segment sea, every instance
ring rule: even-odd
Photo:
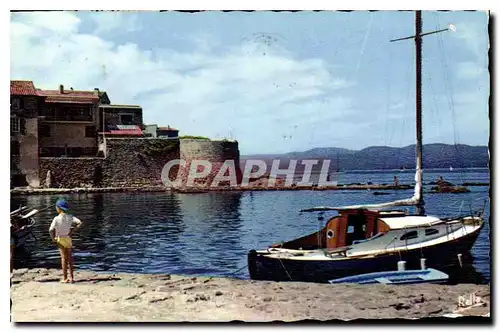
[[[410,190],[384,190],[388,195],[374,195],[375,190],[279,191],[213,192],[192,194],[170,193],[97,193],[89,194],[15,196],[11,198],[11,210],[23,205],[40,209],[50,206],[61,196],[68,200],[72,213],[84,222],[83,226],[73,238],[75,269],[107,272],[156,273],[182,274],[192,276],[212,276],[248,279],[247,252],[252,249],[262,249],[272,244],[293,239],[316,231],[323,226],[329,215],[334,216],[336,212],[327,213],[321,222],[315,213],[299,213],[301,209],[322,205],[335,206],[358,204],[378,203],[411,197],[414,191]],[[471,193],[451,194],[424,194],[426,213],[443,217],[454,216],[484,208],[485,225],[471,250],[473,268],[481,278],[470,282],[490,282],[490,186],[470,186]],[[37,214],[33,240],[29,241],[24,249],[16,251],[15,268],[37,267],[56,268],[61,266],[58,250],[50,240],[48,228],[56,212],[51,208]],[[414,171],[385,170],[381,171],[345,171],[336,175],[339,184],[361,183],[388,184],[397,176],[400,184],[414,184]],[[432,169],[424,171],[425,192],[431,188],[430,182],[436,181],[440,175],[445,180],[457,185],[467,182],[490,183],[489,169]]]

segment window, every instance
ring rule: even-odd
[[[439,232],[439,230],[432,228],[428,229],[425,229],[425,235],[428,236],[432,235],[440,233]]]
[[[20,118],[20,133],[23,135],[27,134],[26,133],[26,119],[24,118]]]
[[[328,229],[327,234],[327,238],[329,239],[334,237],[334,231],[330,229]]]
[[[85,137],[96,137],[96,131],[94,127],[95,126],[86,126],[85,129]]]
[[[16,155],[14,156],[20,155],[20,146],[18,141],[11,141],[11,155]]]
[[[417,231],[411,231],[406,233],[402,236],[401,236],[400,240],[405,240],[414,239],[418,237],[418,235]]]
[[[40,125],[39,130],[39,136],[42,137],[50,137],[51,135],[51,129],[49,125],[48,125],[42,124],[44,125]]]
[[[133,115],[131,114],[120,114],[120,120],[121,124],[126,125],[132,125],[133,123]]]
[[[55,109],[55,108],[50,107],[46,107],[41,110],[41,115],[44,116],[51,118],[55,117],[56,112]]]
[[[16,117],[11,117],[11,133],[16,133],[20,132],[20,118]]]
[[[16,110],[20,109],[20,99],[18,98],[13,98],[11,101],[11,108]]]

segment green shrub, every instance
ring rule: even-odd
[[[187,135],[185,136],[180,136],[179,139],[193,139],[206,140],[210,140],[210,138],[202,136],[195,136]]]

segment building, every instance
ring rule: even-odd
[[[165,127],[158,127],[156,131],[156,137],[161,138],[177,138],[178,136],[179,130],[174,128],[172,128],[169,126]]]
[[[11,186],[29,186],[39,187],[39,182],[38,125],[38,118],[39,108],[44,106],[44,97],[39,96],[32,81],[11,81],[10,86],[10,107],[11,111],[10,124],[11,150]]]
[[[46,174],[39,175],[41,165],[47,165],[53,162],[60,163],[59,157],[65,157],[66,162],[71,162],[71,158],[88,157],[106,157],[106,138],[134,138],[153,137],[174,138],[178,137],[178,130],[168,127],[146,126],[142,123],[143,119],[142,108],[136,105],[112,105],[107,93],[96,88],[92,91],[78,91],[71,88],[66,90],[62,84],[55,90],[36,89],[32,81],[22,81],[12,80],[11,86],[11,186],[24,186],[39,187]],[[90,164],[98,159],[88,158]]]
[[[121,138],[130,137],[143,137],[142,126],[143,128],[142,119],[143,119],[141,107],[136,105],[120,105],[102,104],[99,108],[98,115],[96,122],[98,130],[99,155],[105,155],[106,148],[105,143],[105,137]]]
[[[155,124],[151,124],[153,125],[145,125],[144,128],[145,126],[144,132],[147,137],[157,138],[157,130],[158,126]]]
[[[142,108],[136,105],[119,105],[103,104],[99,106],[99,115],[97,119],[97,125],[99,129],[99,132],[106,132],[112,130],[116,130],[116,125],[132,125],[141,126],[143,125]]]
[[[158,138],[178,138],[179,136],[178,137],[179,130],[169,127],[171,126],[163,127],[159,127],[155,124],[150,124],[152,125],[144,125],[144,133],[147,137]]]
[[[71,89],[65,90],[63,85],[60,85],[58,90],[37,90],[37,94],[45,98],[45,102],[40,109],[39,134],[39,140],[40,156],[45,157],[58,157],[65,156],[69,157],[92,156],[96,156],[98,151],[97,136],[97,119],[98,109],[101,104],[111,103],[105,92],[100,92],[97,88],[93,91],[78,91]]]

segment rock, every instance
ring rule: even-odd
[[[215,292],[215,296],[219,296],[223,295],[223,292],[219,290],[218,290],[216,291]]]
[[[402,303],[398,303],[396,304],[392,304],[388,306],[394,307],[396,310],[400,311],[398,310],[406,309],[406,310],[411,308],[411,306],[407,304]]]
[[[195,301],[199,301],[199,300],[203,301],[207,301],[211,298],[207,295],[202,293],[203,294],[196,294],[195,298],[194,299]]]
[[[155,303],[160,302],[171,299],[174,297],[172,296],[166,296],[166,297],[154,299],[150,300],[149,303]]]
[[[139,299],[140,296],[146,293],[144,290],[143,292],[142,292],[138,294],[133,295],[125,298],[124,300],[134,300]]]
[[[421,297],[417,299],[412,300],[411,302],[414,303],[423,303],[425,300],[424,296],[422,294]]]
[[[17,275],[22,275],[28,272],[29,270],[26,268],[21,268],[23,269],[18,269],[13,271],[14,275],[19,276]]]
[[[166,280],[171,280],[171,275],[169,274],[161,274],[157,275],[153,275],[152,277],[153,279]]]

